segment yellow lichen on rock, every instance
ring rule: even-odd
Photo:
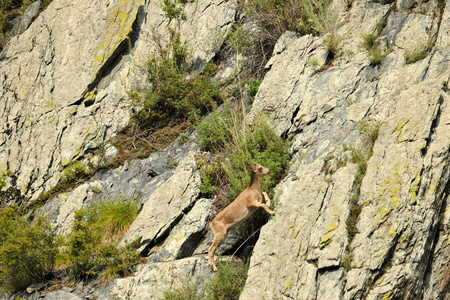
[[[126,1],[128,0],[120,0],[119,3],[113,6],[108,14],[107,22],[105,27],[106,29],[103,34],[99,39],[99,44],[97,53],[94,57],[94,60],[99,63],[101,67],[116,49],[120,43],[126,39],[132,30],[132,26],[136,18],[139,6],[142,4],[142,0]],[[97,73],[98,71],[93,72]]]
[[[332,239],[332,235],[331,233],[336,229],[337,223],[332,223],[328,229],[325,232],[324,236],[321,237],[319,247],[321,249],[323,248],[330,243]]]

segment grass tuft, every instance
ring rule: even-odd
[[[426,46],[422,45],[418,45],[415,47],[413,47],[405,49],[405,54],[404,52],[405,59],[407,64],[411,64],[423,59],[427,57],[429,51]]]
[[[95,203],[86,208],[78,210],[75,214],[75,220],[72,233],[68,236],[66,258],[69,265],[69,275],[74,281],[90,279],[99,276],[100,283],[104,285],[110,280],[114,278],[127,275],[134,271],[135,266],[139,260],[139,256],[130,244],[123,247],[117,247],[118,243],[138,213],[139,206],[137,201],[127,201],[123,199],[117,199],[110,202],[101,202]]]

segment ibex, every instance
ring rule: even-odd
[[[217,248],[226,236],[228,230],[247,219],[255,210],[261,207],[269,214],[273,216],[274,212],[270,208],[270,200],[266,192],[261,192],[260,178],[265,175],[269,174],[270,170],[267,168],[259,164],[251,165],[245,161],[245,166],[251,170],[251,179],[248,187],[243,190],[238,197],[223,210],[210,222],[209,227],[212,230],[214,237],[212,245],[209,249],[208,254],[208,264],[213,271],[218,271],[214,261],[214,254]],[[266,204],[262,203],[263,197],[265,198]]]

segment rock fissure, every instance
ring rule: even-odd
[[[436,105],[436,111],[433,115],[433,118],[430,126],[429,133],[428,137],[425,138],[425,144],[423,148],[421,150],[422,157],[426,157],[429,146],[436,129],[439,124],[440,117],[441,113],[441,107],[443,103],[444,99],[441,95]]]
[[[150,253],[152,248],[163,243],[169,235],[172,230],[176,227],[183,218],[194,206],[196,202],[199,198],[193,201],[176,216],[170,223],[165,226],[160,228],[157,232],[152,239],[149,239],[141,241],[140,242],[141,247],[146,244],[147,244],[141,252],[141,256],[148,256]]]

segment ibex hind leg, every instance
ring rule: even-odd
[[[210,223],[210,227],[213,233],[214,237],[213,242],[211,246],[208,251],[208,264],[212,270],[213,272],[217,271],[217,268],[214,261],[214,256],[215,252],[220,244],[222,242],[226,235],[227,231],[225,227],[213,221]]]

